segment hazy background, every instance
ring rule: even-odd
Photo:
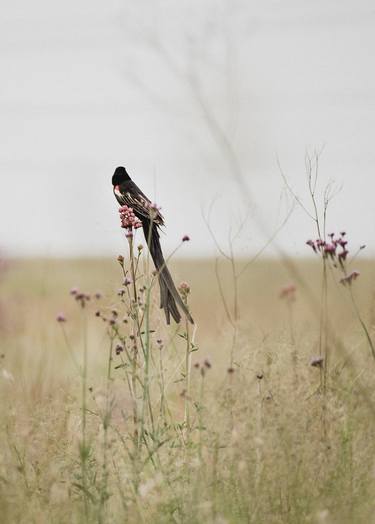
[[[170,251],[187,232],[193,241],[182,248],[181,255],[211,255],[214,244],[201,216],[215,199],[211,222],[220,241],[225,245],[230,229],[249,213],[238,248],[244,253],[257,250],[282,222],[289,208],[277,162],[277,156],[296,193],[307,201],[304,161],[305,151],[324,146],[320,169],[322,188],[332,178],[342,190],[330,205],[329,230],[347,229],[354,243],[368,243],[368,253],[374,254],[375,78],[375,7],[372,1],[315,0],[195,1],[68,0],[64,2],[3,0],[0,24],[1,65],[0,130],[1,143],[0,250],[10,255],[116,255],[124,244],[110,181],[115,166],[124,164],[145,193],[162,206],[168,226],[163,245]],[[313,234],[313,223],[297,208],[276,241],[293,256],[309,253],[303,242]],[[244,206],[244,190],[236,184],[239,168],[251,194],[252,202]]]

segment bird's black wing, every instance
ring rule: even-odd
[[[121,186],[114,187],[114,194],[118,202],[122,205],[126,205],[133,209],[134,213],[141,219],[141,217],[151,219],[152,216],[152,221],[158,225],[164,225],[164,219],[159,210],[149,206],[153,206],[151,202],[138,187],[133,181],[129,181],[120,185]]]

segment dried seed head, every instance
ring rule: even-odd
[[[186,298],[189,295],[190,291],[190,287],[188,283],[186,282],[181,282],[178,288],[179,291],[182,297]]]
[[[118,355],[124,351],[124,349],[122,345],[118,344],[117,344],[115,349],[116,355]]]

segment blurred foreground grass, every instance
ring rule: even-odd
[[[238,318],[234,323],[229,320],[222,300],[224,296],[233,321],[234,284],[230,265],[221,261],[217,269],[213,260],[176,261],[171,266],[176,282],[187,280],[191,287],[190,307],[196,322],[195,342],[200,349],[192,354],[191,396],[190,403],[193,421],[191,440],[186,441],[184,430],[184,339],[176,336],[176,326],[166,327],[160,314],[153,315],[150,328],[155,329],[153,355],[163,360],[167,414],[158,414],[148,455],[139,460],[134,484],[134,455],[129,447],[131,405],[121,369],[114,370],[110,386],[111,415],[108,432],[104,438],[103,406],[109,400],[106,379],[108,360],[108,326],[95,316],[95,311],[121,310],[117,293],[122,281],[117,261],[108,259],[68,260],[17,260],[6,263],[0,278],[1,425],[0,430],[0,522],[77,522],[292,523],[375,523],[375,363],[344,287],[332,281],[329,292],[329,318],[341,345],[332,338],[328,388],[325,394],[319,389],[321,369],[310,366],[311,359],[319,354],[319,299],[321,286],[319,264],[307,261],[295,261],[307,289],[275,259],[253,263],[238,281]],[[64,325],[70,349],[80,362],[85,335],[88,343],[88,435],[90,446],[88,485],[83,487],[80,477],[79,440],[82,421],[80,379],[55,316],[62,310],[67,319]],[[375,261],[356,263],[361,274],[353,289],[371,336],[375,337]],[[100,301],[92,297],[87,308],[81,311],[68,292],[74,286],[90,294],[101,292]],[[279,294],[283,286],[294,282],[298,288],[290,312]],[[161,379],[155,370],[152,386],[157,410],[161,404],[155,381]],[[164,348],[158,349],[156,338],[162,339]],[[82,495],[89,504],[89,510],[83,508]],[[121,361],[114,355],[114,365]]]

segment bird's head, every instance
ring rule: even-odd
[[[126,181],[130,180],[130,177],[124,167],[120,166],[121,167],[117,167],[112,177],[112,184],[114,187],[119,185]]]

